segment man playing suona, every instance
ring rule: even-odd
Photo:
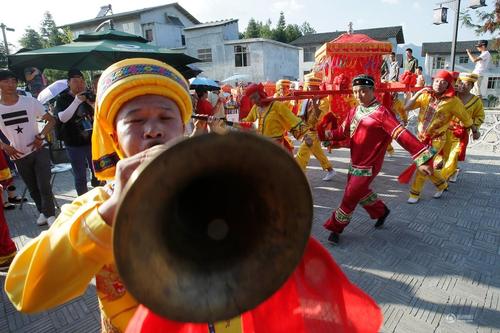
[[[136,168],[166,149],[164,144],[184,134],[184,126],[191,118],[192,108],[188,82],[171,66],[155,60],[138,58],[124,60],[114,64],[104,71],[99,81],[92,138],[92,154],[96,175],[99,179],[111,181],[104,187],[97,187],[64,206],[61,213],[49,230],[42,233],[26,245],[15,258],[8,273],[5,284],[6,293],[17,310],[30,313],[44,311],[69,301],[83,294],[94,276],[101,309],[103,332],[124,332],[139,304],[127,290],[117,273],[112,250],[112,225],[122,191]],[[382,321],[381,312],[373,300],[349,281],[332,259],[330,254],[316,241],[311,238],[301,262],[292,276],[277,293],[255,309],[230,322],[238,323],[229,327],[226,322],[199,326],[206,332],[240,332],[244,325],[246,333],[281,333],[284,325],[290,328],[287,332],[378,332]],[[190,323],[175,323],[165,320],[175,328],[166,332],[194,332]],[[165,331],[138,312],[140,321],[134,320],[133,325],[151,324],[152,333]],[[200,305],[193,303],[193,312]],[[143,329],[130,328],[133,333]]]
[[[382,227],[390,211],[377,194],[370,189],[371,183],[381,169],[386,151],[391,139],[395,140],[410,153],[419,170],[424,174],[432,174],[432,167],[428,163],[434,155],[433,151],[423,144],[401,125],[394,115],[376,100],[374,93],[374,79],[366,75],[359,75],[352,80],[353,93],[359,105],[350,111],[342,125],[333,130],[325,130],[320,125],[318,132],[322,140],[342,140],[350,137],[351,164],[349,168],[347,182],[343,198],[339,208],[335,210],[323,226],[332,232],[327,240],[333,243],[338,243],[340,234],[349,223],[355,208],[358,203],[363,206],[372,219],[378,219],[374,227]]]

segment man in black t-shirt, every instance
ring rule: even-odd
[[[64,142],[72,166],[75,183],[75,187],[78,195],[82,195],[88,191],[87,184],[87,168],[90,168],[92,172],[92,186],[96,186],[100,185],[99,181],[95,178],[92,168],[91,147],[92,126],[94,110],[92,101],[87,98],[85,81],[82,73],[78,69],[73,69],[68,72],[68,89],[62,92],[58,97],[56,101],[55,108],[56,117],[58,121],[58,131],[59,136]]]

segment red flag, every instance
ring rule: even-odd
[[[398,182],[402,184],[408,184],[412,178],[417,168],[415,164],[413,163],[398,176]]]
[[[378,332],[382,322],[382,316],[381,311],[377,305],[367,294],[351,283],[332,258],[330,254],[315,240],[311,238],[309,242],[301,262],[287,282],[272,296],[256,308],[241,315],[243,333],[268,333],[291,332],[309,333],[352,332]],[[138,332],[145,333],[159,332],[182,333],[208,333],[208,324],[179,323],[162,318],[142,306],[137,310],[128,327],[126,333]]]

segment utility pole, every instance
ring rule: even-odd
[[[455,67],[456,46],[457,40],[459,19],[460,9],[461,0],[457,0],[456,4],[455,15],[454,26],[452,43],[451,52],[451,71],[454,71]]]
[[[1,22],[0,27],[2,31],[3,38],[5,50],[6,54],[9,55],[9,51],[8,44],[6,36],[6,30],[9,31],[14,31],[16,30],[12,28],[8,28],[3,22],[2,24]]]

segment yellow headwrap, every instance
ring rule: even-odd
[[[459,74],[459,80],[466,82],[470,82],[474,83],[478,80],[479,76],[477,74],[471,73],[469,73],[463,72]]]
[[[283,87],[288,88],[291,86],[291,82],[290,80],[282,79],[276,82],[276,89],[278,90]]]
[[[106,69],[102,74],[99,80],[95,108],[92,138],[92,158],[96,177],[101,180],[109,180],[115,177],[115,165],[124,155],[111,136],[114,131],[115,119],[123,104],[136,97],[144,95],[157,95],[167,97],[176,103],[180,111],[183,122],[188,123],[192,113],[192,104],[189,92],[189,85],[183,76],[172,67],[160,61],[143,58],[133,58],[117,62]]]

